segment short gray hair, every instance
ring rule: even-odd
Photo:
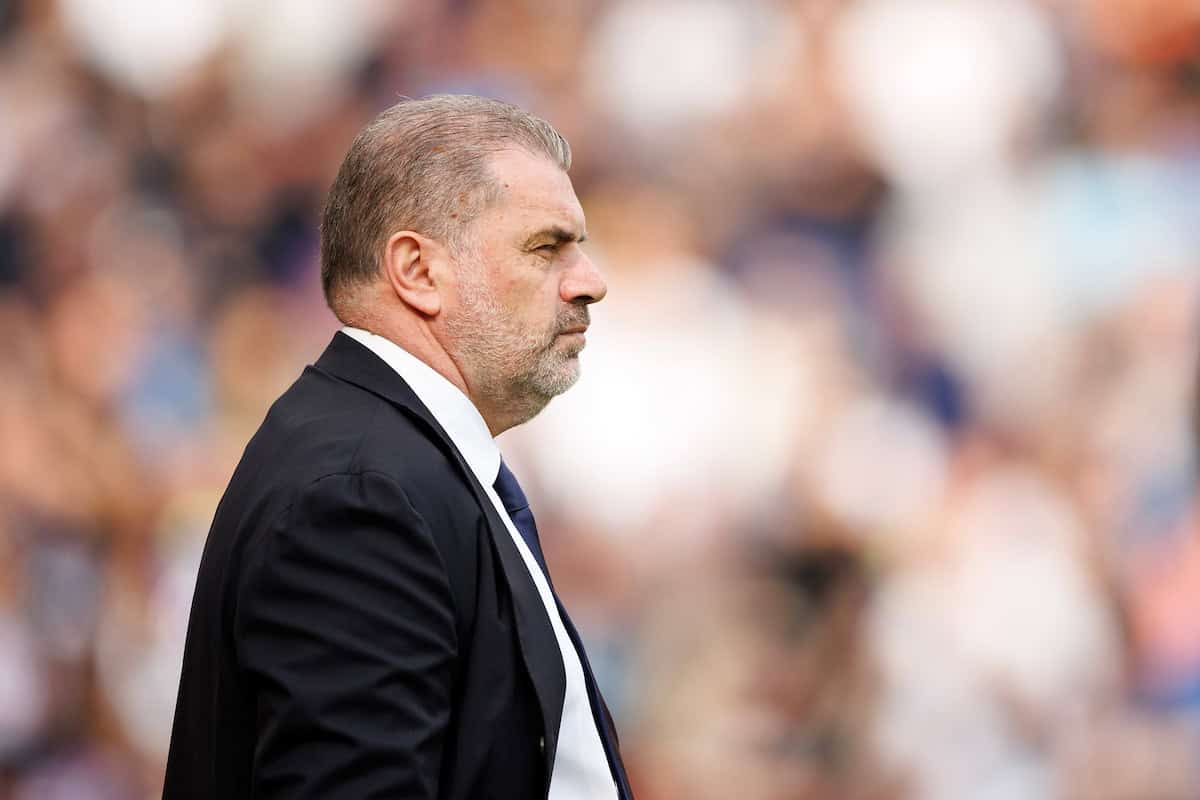
[[[395,230],[413,230],[455,246],[466,224],[498,197],[499,190],[487,166],[491,154],[514,147],[551,159],[565,171],[570,168],[571,154],[567,141],[548,122],[513,105],[487,98],[465,95],[436,95],[417,100],[405,99],[385,110],[364,128],[353,141],[328,194],[321,221],[321,277],[326,299],[336,314],[345,290],[373,281],[379,273],[384,244]]]

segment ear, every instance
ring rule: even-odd
[[[412,231],[401,231],[393,234],[386,242],[383,255],[383,272],[396,295],[408,305],[422,314],[432,317],[441,312],[442,300],[436,276],[442,274],[435,266],[438,259],[444,257],[439,245],[427,237]]]

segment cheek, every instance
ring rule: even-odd
[[[558,282],[551,276],[538,276],[546,279],[537,281],[512,280],[502,286],[498,296],[501,305],[512,318],[534,327],[548,325],[557,319],[561,302]]]

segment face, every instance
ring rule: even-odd
[[[495,155],[491,163],[493,177],[500,189],[499,199],[470,223],[454,259],[456,282],[443,319],[449,346],[475,400],[507,418],[508,427],[528,420],[579,378],[579,357],[589,320],[588,305],[605,297],[606,284],[579,244],[586,238],[584,215],[567,174],[547,158],[513,150]]]

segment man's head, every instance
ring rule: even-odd
[[[464,388],[495,433],[527,420],[577,379],[588,305],[603,298],[606,286],[579,244],[585,237],[584,215],[566,173],[571,159],[568,144],[548,123],[513,106],[478,97],[438,96],[394,105],[365,128],[354,141],[330,191],[322,222],[322,280],[329,305],[341,320],[392,338]]]

